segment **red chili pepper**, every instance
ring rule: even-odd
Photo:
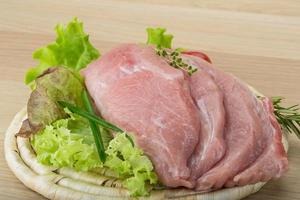
[[[199,51],[186,51],[182,52],[183,54],[192,55],[200,58],[205,60],[206,61],[210,63],[212,63],[211,59],[205,54]]]

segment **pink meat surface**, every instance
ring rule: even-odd
[[[247,168],[263,151],[267,145],[272,135],[273,129],[269,122],[269,117],[264,110],[263,106],[261,103],[249,89],[248,87],[236,78],[229,74],[225,73],[206,62],[205,61],[194,56],[187,56],[186,60],[191,64],[198,67],[212,76],[224,95],[224,103],[226,120],[225,129],[225,139],[227,148],[226,153],[222,160],[219,162],[211,169],[198,179],[196,188],[197,190],[206,191],[218,189],[224,186],[227,182],[230,184],[235,175]]]
[[[262,181],[268,181],[274,177],[280,177],[283,173],[287,171],[288,165],[287,155],[283,147],[282,142],[282,133],[281,128],[276,119],[274,114],[274,110],[272,102],[269,98],[264,98],[263,101],[264,108],[270,119],[269,123],[272,127],[272,136],[269,141],[269,143],[262,154],[258,158],[252,165],[245,170],[234,177],[233,182],[236,185],[244,185],[256,183]]]
[[[223,94],[210,75],[203,71],[199,71],[195,73],[189,78],[190,82],[191,93],[194,100],[197,106],[198,106],[201,125],[201,130],[199,136],[199,141],[192,155],[189,160],[189,166],[192,170],[191,179],[196,179],[213,167],[223,156],[225,152],[226,148],[223,135],[224,129],[225,117],[225,113],[223,103]]]
[[[224,186],[229,187],[236,185],[243,185],[268,180],[273,177],[279,177],[287,168],[287,160],[281,141],[281,133],[279,125],[274,116],[272,104],[267,100],[259,101],[246,85],[233,76],[223,72],[212,65],[194,55],[184,55],[183,59],[190,64],[200,69],[190,77],[181,71],[170,66],[165,59],[157,55],[152,47],[147,45],[125,44],[114,49],[86,68],[82,73],[85,78],[86,86],[102,116],[107,120],[115,124],[135,136],[136,143],[149,157],[153,163],[160,182],[167,186],[174,187],[182,186],[202,191],[218,189]]]
[[[86,85],[97,107],[101,112],[102,116],[109,121],[134,134],[137,143],[151,159],[154,164],[156,173],[158,174],[160,180],[164,185],[172,187],[183,186],[190,188],[194,188],[194,182],[189,180],[190,174],[190,170],[187,165],[187,161],[194,149],[198,141],[200,126],[199,118],[196,107],[191,97],[188,84],[182,72],[169,66],[166,61],[157,56],[152,47],[132,44],[127,44],[114,49],[92,64],[88,68],[82,72],[85,78]]]

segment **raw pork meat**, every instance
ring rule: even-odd
[[[180,186],[184,186],[190,188],[194,188],[194,182],[189,180],[190,174],[190,170],[187,166],[187,161],[196,146],[200,129],[200,124],[197,109],[191,97],[189,87],[182,72],[169,66],[167,62],[157,55],[152,47],[132,44],[128,44],[116,48],[88,67],[83,73],[87,87],[97,107],[101,112],[102,116],[109,121],[134,134],[137,143],[151,159],[154,165],[160,181],[167,186],[175,187]]]
[[[189,77],[190,82],[191,94],[194,100],[198,107],[201,125],[201,130],[199,134],[200,138],[198,143],[192,155],[189,160],[189,166],[192,170],[191,179],[195,179],[199,177],[206,172],[218,162],[223,156],[225,152],[225,145],[223,136],[225,117],[225,113],[223,103],[223,94],[212,78],[205,72],[200,70]]]
[[[268,99],[258,100],[246,85],[232,75],[225,73],[203,60],[203,56],[198,57],[197,53],[188,53],[182,56],[184,61],[200,69],[190,77],[183,72],[170,66],[165,59],[156,54],[153,47],[145,45],[125,44],[111,51],[82,71],[86,85],[97,107],[105,119],[134,134],[137,145],[149,156],[153,163],[160,182],[167,186],[174,187],[182,186],[202,191],[207,191],[237,185],[244,185],[268,180],[273,177],[277,177],[287,170],[287,159],[281,141],[281,132],[280,127],[274,116],[272,104]]]
[[[268,140],[272,137],[273,128],[269,123],[269,117],[264,110],[262,103],[258,100],[246,85],[231,75],[223,72],[203,60],[193,56],[186,55],[186,62],[198,67],[212,76],[224,95],[224,103],[226,120],[225,129],[225,139],[227,148],[226,153],[222,160],[215,166],[197,180],[197,185],[195,189],[205,191],[222,188],[227,182],[230,186],[234,176],[248,167],[261,154],[268,144]]]
[[[264,182],[269,180],[274,177],[280,177],[288,168],[288,164],[287,155],[283,147],[282,142],[282,135],[281,128],[276,119],[274,114],[274,110],[272,102],[269,98],[264,98],[262,101],[264,106],[265,112],[269,115],[271,126],[273,126],[272,133],[272,137],[269,138],[269,143],[267,147],[264,151],[252,165],[242,172],[234,177],[233,181],[235,185],[244,185],[256,183],[262,181]]]

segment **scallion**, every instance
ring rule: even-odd
[[[58,102],[62,107],[66,107],[67,108],[72,112],[77,114],[87,119],[91,120],[95,122],[101,126],[114,131],[119,132],[124,132],[123,130],[112,124],[102,119],[96,115],[94,114],[89,113],[80,108],[77,107],[69,103],[62,101],[58,101]]]
[[[97,149],[100,160],[104,163],[106,159],[106,155],[104,147],[102,138],[100,132],[99,126],[94,121],[90,120],[88,120],[90,125],[90,127],[92,131]],[[93,108],[91,103],[90,100],[88,93],[84,90],[82,96],[83,103],[85,108],[90,114],[94,114]]]
[[[58,101],[58,104],[63,107],[66,108],[67,108],[72,112],[77,114],[89,120],[93,121],[99,125],[103,127],[111,130],[117,132],[115,133],[126,132],[124,131],[118,127],[108,122],[94,114],[87,112],[84,110],[69,103],[62,101]],[[126,136],[131,143],[133,147],[134,145],[134,143],[131,137],[127,134],[126,135]]]

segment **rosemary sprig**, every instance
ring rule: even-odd
[[[164,49],[165,48],[157,47],[156,49],[156,53],[160,56],[164,57],[170,65],[171,66],[177,69],[179,69],[179,68],[187,72],[190,76],[195,72],[199,69],[188,64],[183,61],[183,60],[180,56],[180,49],[176,49],[173,51],[169,52]]]
[[[284,129],[289,133],[293,133],[293,131],[300,140],[300,115],[299,111],[300,109],[299,104],[287,107],[283,107],[281,104],[283,99],[285,98],[281,97],[272,97],[272,100],[274,108],[274,112],[276,117],[278,121],[281,125],[283,129]]]
[[[103,164],[106,160],[106,156],[105,149],[103,143],[103,142],[98,124],[97,124],[93,121],[92,120],[88,120],[94,137],[95,142],[99,157]],[[90,98],[86,90],[85,89],[82,95],[82,98],[85,109],[91,114],[95,114],[93,110],[93,108],[92,104],[90,100]]]

